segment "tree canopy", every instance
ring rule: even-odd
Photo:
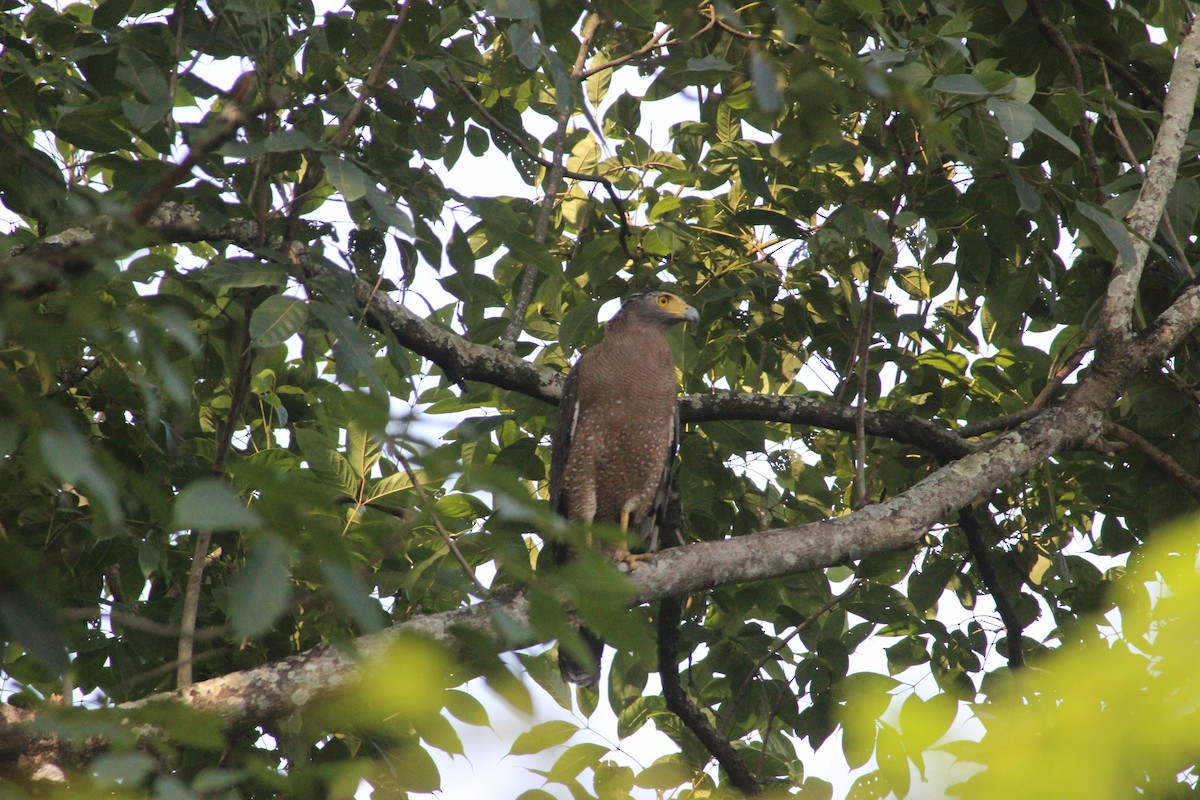
[[[785,0],[737,5],[722,0],[358,2],[321,10],[306,2],[105,0],[97,3],[0,3],[0,641],[0,788],[6,796],[305,797],[400,796],[439,789],[434,751],[461,756],[463,729],[490,721],[475,685],[524,710],[540,693],[584,717],[607,705],[622,737],[653,726],[675,751],[635,770],[595,742],[570,742],[578,725],[532,718],[512,752],[555,754],[524,797],[733,797],[775,792],[830,798],[832,785],[805,773],[807,753],[836,737],[857,798],[919,794],[927,756],[969,716],[981,722],[982,740],[943,746],[980,772],[949,790],[967,797],[1005,797],[1062,733],[1071,753],[1105,762],[1047,774],[1054,793],[1173,796],[1195,784],[1198,693],[1187,656],[1194,629],[1196,529],[1160,532],[1200,501],[1200,287],[1196,286],[1200,44],[1182,0]],[[562,379],[577,353],[600,338],[605,303],[667,284],[701,310],[702,325],[675,335],[682,393],[677,522],[686,541],[624,575],[597,555],[551,570],[542,546],[589,533],[554,517],[545,500],[548,442]],[[578,648],[581,621],[613,646],[600,692],[572,691],[558,680],[551,643]],[[481,162],[522,191],[480,180]],[[1095,732],[1127,725],[1136,743]]]

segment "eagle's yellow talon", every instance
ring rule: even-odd
[[[613,554],[614,561],[617,563],[619,569],[624,565],[626,571],[636,569],[639,562],[646,561],[653,559],[655,553],[631,553],[627,548],[618,548]]]

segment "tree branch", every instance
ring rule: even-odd
[[[1025,665],[1022,646],[1023,626],[1016,614],[1015,610],[995,568],[989,546],[983,535],[984,526],[977,517],[976,513],[971,507],[965,507],[959,511],[959,523],[966,537],[972,560],[978,570],[985,587],[991,595],[1006,630],[1006,636],[1008,643],[1008,662],[1011,669],[1017,669]]]
[[[1132,233],[1132,261],[1119,255],[1113,275],[1109,283],[1100,325],[1107,339],[1126,340],[1131,339],[1133,309],[1138,287],[1152,240],[1162,218],[1167,200],[1174,185],[1182,151],[1186,141],[1200,82],[1200,38],[1195,27],[1189,24],[1182,37],[1171,72],[1169,88],[1163,107],[1162,121],[1138,198],[1127,217]]]
[[[111,216],[102,215],[91,219],[85,223],[44,238],[32,245],[15,247],[9,251],[7,259],[0,259],[0,290],[16,292],[28,296],[51,290],[68,277],[90,270],[95,263],[98,255],[120,257],[130,250],[121,234],[129,221]],[[261,230],[254,221],[236,220],[220,228],[208,228],[203,225],[199,210],[189,205],[169,201],[161,203],[142,227],[165,241],[176,243],[207,241],[228,241],[247,248],[253,248]]]
[[[1062,32],[1047,15],[1041,0],[1028,0],[1028,6],[1044,36],[1059,50],[1067,64],[1073,86],[1082,101],[1086,93],[1081,70],[1075,51]],[[1099,164],[1095,151],[1093,139],[1089,130],[1087,117],[1083,116],[1076,126],[1077,133],[1083,144],[1083,149],[1093,181],[1093,192],[1098,194],[1101,186],[1101,176]]]
[[[573,88],[565,98],[555,97],[558,104],[556,129],[552,137],[554,144],[551,163],[544,185],[544,194],[534,228],[533,239],[540,246],[544,246],[548,237],[551,216],[558,202],[558,196],[566,168],[563,162],[567,138],[567,129],[575,107]],[[512,351],[524,327],[527,310],[532,300],[538,269],[535,264],[530,263],[525,266],[516,292],[509,322],[500,340],[499,346],[502,350]],[[568,79],[572,87],[579,85],[591,44],[600,24],[600,14],[589,10],[582,24],[580,46]]]
[[[1112,422],[1106,422],[1102,430],[1105,435],[1123,442],[1140,452],[1157,467],[1178,483],[1198,501],[1200,501],[1200,479],[1183,468],[1176,459],[1133,430]]]
[[[875,554],[918,546],[931,526],[998,486],[1002,486],[1062,450],[1095,437],[1104,410],[1114,402],[1122,385],[1146,366],[1131,357],[1121,357],[1108,370],[1096,365],[1063,401],[1020,428],[990,441],[989,446],[941,468],[903,493],[845,516],[726,540],[702,542],[660,552],[628,576],[638,604],[723,585],[755,581],[827,567]],[[230,727],[283,716],[353,680],[359,660],[380,654],[394,637],[409,633],[424,635],[460,653],[465,651],[461,631],[475,647],[483,639],[501,651],[535,644],[525,595],[520,594],[451,611],[417,617],[386,631],[356,639],[357,653],[325,645],[279,662],[201,682],[117,707],[130,712],[153,702],[176,700],[196,709],[216,714]],[[27,726],[0,723],[0,759],[46,741]]]
[[[257,80],[255,73],[249,72],[240,76],[228,94],[228,104],[220,113],[218,123],[201,137],[180,162],[174,165],[152,186],[147,190],[130,212],[130,220],[136,225],[143,225],[149,221],[171,190],[189,177],[197,163],[234,137],[247,118],[245,105]],[[264,98],[264,106],[269,106],[270,98]]]
[[[756,797],[762,795],[762,788],[757,778],[732,744],[688,697],[681,684],[678,668],[678,643],[682,604],[678,597],[663,598],[660,604],[657,641],[659,671],[664,699],[668,710],[675,714],[698,739],[724,770],[731,784],[746,796]]]
[[[557,404],[564,375],[488,345],[476,344],[413,313],[385,293],[376,292],[368,282],[355,278],[354,291],[357,299],[400,344],[437,365],[451,381],[476,380]],[[854,432],[857,410],[852,406],[800,396],[730,392],[722,390],[707,394],[683,395],[680,399],[681,420],[692,423],[729,420],[772,421]],[[868,409],[864,417],[865,432],[920,447],[950,461],[973,451],[977,446],[935,423],[904,412]]]

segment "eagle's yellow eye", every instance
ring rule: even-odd
[[[669,295],[665,294],[660,294],[657,299],[658,305],[665,307],[669,305],[671,299]]]

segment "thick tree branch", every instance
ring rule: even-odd
[[[477,380],[549,402],[557,403],[564,375],[552,369],[537,365],[493,347],[477,344],[412,312],[365,281],[354,280],[356,298],[401,345],[436,364],[452,381]],[[805,397],[716,391],[706,395],[683,395],[680,400],[681,420],[690,423],[729,420],[773,421],[854,432],[857,412],[852,406]],[[921,447],[948,461],[971,452],[976,446],[936,423],[900,411],[866,410],[864,422],[866,432]]]
[[[119,258],[130,252],[127,220],[109,216],[97,216],[80,225],[59,232],[32,245],[13,248],[5,258],[0,258],[0,290],[32,295],[53,289],[63,280],[91,269],[99,257]],[[251,249],[259,235],[260,227],[254,221],[236,220],[216,230],[203,225],[200,212],[192,206],[168,201],[160,204],[142,227],[162,240],[176,243],[226,241]]]
[[[628,576],[639,603],[720,586],[777,577],[848,562],[874,554],[918,546],[929,528],[997,486],[1003,486],[1052,455],[1095,436],[1104,411],[1114,401],[1122,385],[1145,366],[1132,358],[1121,358],[1112,369],[1093,368],[1063,402],[1018,429],[992,440],[986,447],[940,469],[905,492],[846,516],[724,540],[698,543],[661,552]],[[458,631],[470,631],[473,644],[484,638],[499,650],[532,646],[528,605],[522,594],[451,611],[414,618],[387,631],[356,639],[358,655],[326,645],[277,663],[197,683],[189,687],[120,706],[131,711],[155,701],[176,700],[194,708],[217,714],[231,727],[283,716],[354,679],[359,658],[379,654],[393,637],[407,633],[421,634],[452,648],[462,647]],[[0,757],[11,756],[43,740],[23,725],[0,724]]]
[[[1149,166],[1138,197],[1127,218],[1133,235],[1132,262],[1120,255],[1109,284],[1100,326],[1108,339],[1128,340],[1133,334],[1132,316],[1137,290],[1152,240],[1162,218],[1167,200],[1173,187],[1192,118],[1200,76],[1200,37],[1195,26],[1189,25],[1181,40],[1170,77],[1170,87],[1163,106],[1162,122],[1156,138]]]

